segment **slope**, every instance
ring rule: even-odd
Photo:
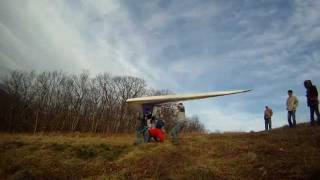
[[[320,179],[320,126],[311,127],[305,124],[300,124],[297,128],[291,129],[285,127],[266,132],[209,134],[193,134],[183,135],[179,145],[173,145],[168,140],[164,143],[153,143],[136,146],[133,145],[134,137],[127,135],[116,135],[112,136],[89,134],[39,134],[35,135],[21,134],[0,134],[0,178],[7,179],[77,179],[82,178],[93,179]]]

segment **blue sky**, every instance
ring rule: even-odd
[[[273,126],[278,127],[286,124],[285,102],[288,89],[292,89],[300,101],[300,105],[297,114],[298,123],[308,121],[308,112],[303,85],[304,79],[310,79],[319,87],[320,51],[320,1],[303,0],[274,0],[194,1],[187,0],[181,1],[159,0],[158,1],[106,0],[85,1],[77,0],[33,0],[23,1],[1,0],[0,5],[0,76],[5,76],[11,69],[32,70],[62,70],[69,73],[78,73],[85,69],[90,71],[92,75],[106,71],[116,75],[133,75],[145,79],[152,88],[169,89],[177,93],[201,92],[252,88],[254,91],[244,94],[187,102],[186,107],[189,116],[198,115],[209,131],[256,131],[264,129],[263,118],[264,105],[270,105],[274,111]]]

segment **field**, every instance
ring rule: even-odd
[[[320,127],[303,124],[294,129],[284,128],[276,129],[270,132],[207,134],[184,134],[179,145],[174,145],[168,140],[163,143],[153,143],[134,146],[134,135],[122,135],[110,136],[99,134],[84,134],[80,133],[66,134],[38,134],[34,135],[28,134],[0,134],[0,179],[7,179],[320,179]]]

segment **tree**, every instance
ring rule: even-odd
[[[129,98],[144,96],[162,95],[173,94],[168,90],[162,90],[148,89],[147,84],[143,79],[129,76],[113,76],[108,73],[99,74],[94,77],[90,77],[88,70],[76,75],[68,75],[62,72],[55,71],[51,72],[42,72],[38,74],[34,72],[14,71],[3,81],[4,94],[10,102],[2,109],[0,114],[1,122],[1,130],[34,132],[43,131],[70,131],[114,133],[121,133],[134,132],[136,125],[136,114],[135,110],[129,107],[125,101]],[[168,127],[171,127],[174,119],[172,107],[173,103],[168,103],[163,110]],[[198,120],[191,119],[189,126],[190,131],[199,130],[203,128]]]

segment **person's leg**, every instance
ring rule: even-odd
[[[310,105],[310,122],[312,126],[314,123],[314,114],[315,110],[314,106]]]
[[[266,118],[264,118],[265,122],[265,129],[267,132],[268,128],[268,119]]]
[[[179,141],[179,134],[182,128],[182,125],[179,121],[177,124],[176,138],[176,143],[180,142]]]
[[[171,139],[172,137],[172,142],[175,142],[176,137],[176,133],[177,129],[176,131],[177,127],[177,124],[175,124],[171,130],[170,133]]]
[[[296,125],[296,114],[295,116],[296,111],[295,110],[293,111],[292,112],[293,126],[294,128]]]
[[[291,117],[292,113],[291,111],[288,111],[288,121],[289,127],[292,127]]]
[[[143,132],[144,140],[145,143],[149,142],[150,140],[148,128],[148,126],[144,126]]]
[[[173,138],[175,130],[175,126],[176,126],[175,124],[171,130],[170,129],[169,135]]]
[[[272,128],[272,122],[270,117],[269,119],[269,130],[273,129]]]
[[[320,116],[318,103],[315,107],[315,113],[317,117],[317,122],[319,126],[320,124]]]
[[[141,135],[142,137],[143,132],[143,128],[140,127],[136,129],[136,144],[141,144],[142,142]]]
[[[180,123],[177,122],[174,126],[172,130],[171,129],[171,134],[173,143],[176,143],[174,144],[178,143],[178,135],[180,128]]]

